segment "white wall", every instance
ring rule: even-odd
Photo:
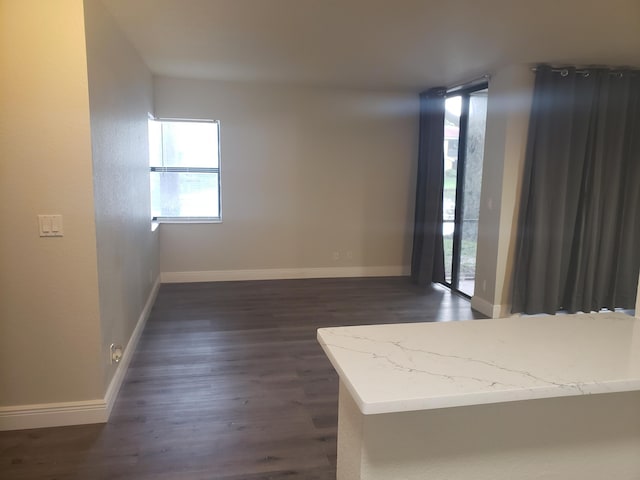
[[[110,344],[127,345],[158,275],[158,235],[150,230],[148,150],[148,114],[152,112],[152,85],[151,74],[138,54],[124,37],[99,1],[85,0],[85,18],[93,163],[95,213],[103,364],[106,370],[105,389],[115,372],[116,365],[108,362]]]
[[[504,68],[492,76],[489,89],[483,173],[478,233],[478,243],[476,265],[476,290],[471,304],[474,308],[491,317],[507,316],[510,312],[511,288],[522,175],[525,156],[533,88],[534,76],[529,66],[518,65]]]
[[[0,240],[0,406],[96,399],[104,395],[100,336],[89,109],[82,0],[59,0],[53,3],[34,0],[4,0],[0,5],[0,193],[0,218],[4,219]],[[39,238],[37,214],[63,214],[64,238]]]
[[[418,99],[413,94],[359,90],[344,90],[201,81],[159,77],[155,79],[155,114],[161,117],[205,118],[221,120],[222,190],[222,224],[161,225],[161,271],[168,272],[333,267],[407,266],[410,262],[417,147]],[[333,255],[337,250],[341,258],[334,262]]]

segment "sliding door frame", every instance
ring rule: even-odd
[[[464,187],[466,170],[467,136],[469,120],[469,107],[471,94],[475,92],[488,89],[488,82],[484,81],[449,90],[446,93],[446,98],[461,96],[461,110],[458,140],[458,150],[456,172],[456,188],[454,218],[454,226],[452,252],[451,282],[444,281],[441,283],[453,291],[469,299],[469,295],[459,290],[459,278],[461,243],[461,239],[463,216]]]

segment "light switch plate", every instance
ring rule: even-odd
[[[39,235],[42,237],[62,237],[64,233],[63,226],[62,215],[38,215],[39,229]]]

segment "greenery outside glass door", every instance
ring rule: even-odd
[[[447,94],[445,105],[444,144],[443,234],[445,259],[445,284],[452,289],[470,297],[474,295],[477,238],[487,105],[487,83],[457,90]]]

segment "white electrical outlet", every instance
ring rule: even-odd
[[[111,344],[110,347],[110,363],[113,364],[118,364],[122,358],[123,354],[123,347],[120,345]]]

